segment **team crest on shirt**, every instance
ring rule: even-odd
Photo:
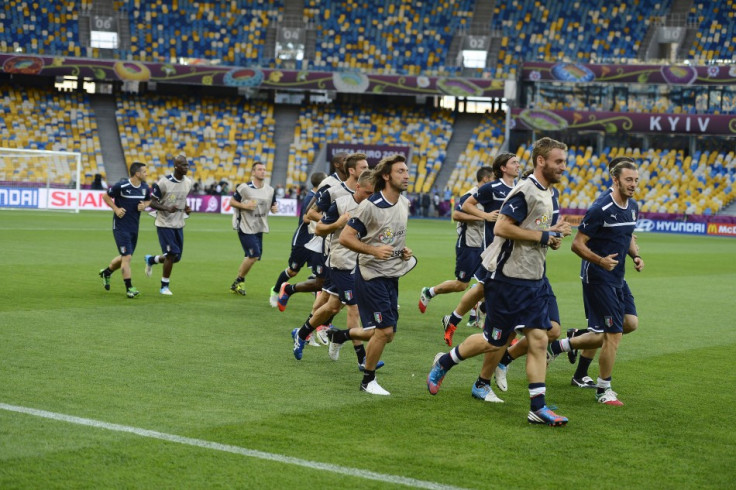
[[[382,321],[382,314],[379,312],[374,312],[374,320],[378,323],[380,324]]]
[[[493,328],[491,335],[491,337],[492,339],[497,341],[501,339],[502,335],[502,331],[501,330],[497,328]]]
[[[323,272],[323,266],[319,265],[316,268],[316,273],[318,274],[322,274]]]
[[[605,316],[604,319],[604,324],[609,328],[613,326],[613,318],[610,316]]]
[[[466,276],[466,272],[464,271],[460,271],[459,275],[459,279],[464,279]]]
[[[378,236],[379,241],[384,244],[389,244],[393,243],[395,236],[394,232],[390,228],[386,228],[383,232],[381,232]]]
[[[126,248],[125,246],[121,246],[120,249],[121,254],[123,254],[123,256],[126,252]]]
[[[344,293],[346,300],[348,301],[352,300],[353,296],[352,290],[346,290]]]
[[[635,221],[636,221],[636,214],[634,210],[632,210],[632,220]]]
[[[549,222],[549,218],[547,215],[543,215],[541,218],[537,218],[535,221],[535,223],[537,226],[544,225]]]

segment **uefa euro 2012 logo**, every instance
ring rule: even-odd
[[[377,236],[380,242],[387,245],[393,243],[394,239],[395,238],[394,233],[390,228],[387,228]]]

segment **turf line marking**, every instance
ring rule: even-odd
[[[419,488],[434,489],[448,489],[453,490],[462,488],[427,481],[330,464],[312,461],[230,445],[159,432],[135,427],[116,424],[36,409],[0,403],[0,409],[74,424],[113,431],[133,434],[139,436],[240,455],[259,459],[300,466],[312,469],[337,473],[349,476]]]

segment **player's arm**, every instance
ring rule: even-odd
[[[309,207],[305,215],[305,220],[313,221],[315,222],[319,222],[322,218],[322,214],[319,210],[316,205],[311,205],[313,206]]]
[[[355,252],[366,255],[371,255],[379,259],[384,260],[391,258],[393,255],[393,248],[388,245],[382,245],[378,247],[372,246],[361,241],[359,237],[360,232],[350,224],[351,220],[343,229],[339,237],[339,243],[345,247]]]
[[[125,209],[116,206],[114,201],[112,197],[108,193],[104,193],[102,196],[106,204],[112,209],[114,213],[118,218],[122,218],[125,213]]]
[[[636,242],[636,236],[632,235],[628,252],[628,254],[633,260],[636,272],[640,272],[644,268],[645,264],[642,258],[638,255],[639,251],[639,248]]]
[[[270,209],[271,213],[275,214],[278,213],[279,208],[277,199],[274,192],[272,195],[272,200]]]
[[[482,211],[477,207],[478,201],[477,197],[470,195],[465,201],[462,205],[462,211],[470,215],[485,221],[489,221],[493,222],[497,220],[499,214],[498,210],[489,213]]]
[[[253,199],[243,202],[240,194],[236,191],[233,195],[230,200],[230,207],[241,210],[246,210],[251,211],[257,209],[257,201]]]
[[[608,271],[612,271],[618,263],[616,259],[617,254],[613,254],[603,257],[597,254],[590,249],[588,244],[590,237],[579,229],[573,241],[571,248],[574,253],[583,259],[591,263],[595,264]]]
[[[452,219],[455,221],[464,223],[473,222],[484,221],[483,218],[478,217],[455,209],[452,214]]]
[[[326,236],[336,231],[345,226],[350,217],[349,213],[340,214],[336,203],[332,203],[330,207],[323,217],[321,221],[317,222],[315,233],[318,236]]]
[[[548,231],[533,230],[522,228],[514,218],[505,214],[500,214],[494,229],[494,234],[503,238],[516,241],[527,241],[540,243],[544,245],[554,246],[559,244],[561,239]]]
[[[179,210],[174,206],[167,206],[160,202],[163,197],[162,193],[158,185],[154,183],[153,187],[153,191],[151,194],[150,207],[153,209],[173,213]]]

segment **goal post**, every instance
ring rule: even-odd
[[[0,146],[0,208],[47,209],[63,209],[79,212],[80,207],[81,171],[81,153],[74,152],[5,148]],[[72,193],[76,198],[70,199],[65,207],[51,206],[51,196],[54,189],[62,189]]]

